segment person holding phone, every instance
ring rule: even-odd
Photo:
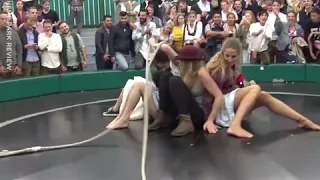
[[[25,16],[23,25],[18,29],[18,33],[23,46],[23,76],[38,76],[40,73],[40,55],[38,51],[39,49],[37,43],[38,45],[38,33],[33,27],[35,23],[35,19],[33,15],[29,14]]]

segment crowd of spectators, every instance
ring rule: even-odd
[[[81,16],[83,12],[83,0],[68,0],[70,7],[70,20],[68,23],[60,20],[57,11],[50,9],[50,0],[43,0],[41,4],[35,4],[29,0],[15,0],[13,5],[11,1],[2,0],[1,4],[0,25],[0,79],[5,79],[18,77],[39,76],[37,75],[54,74],[75,71],[82,71],[88,64],[87,52],[83,41],[80,35],[82,24],[77,16]],[[77,22],[78,29],[77,33],[72,32],[72,28],[75,18]],[[58,28],[61,34],[56,33]]]
[[[203,50],[208,60],[219,51],[224,40],[229,37],[238,37],[242,43],[242,63],[257,63],[267,65],[273,63],[299,63],[320,62],[320,0],[210,0],[165,0],[146,0],[142,3],[134,0],[115,0],[115,16],[107,15],[103,17],[102,24],[95,34],[95,45],[96,49],[95,56],[97,70],[110,69],[117,69],[125,71],[131,68],[136,69],[144,69],[146,60],[154,48],[160,45],[160,49],[167,54],[169,58],[173,59],[184,45],[191,44]],[[41,74],[62,73],[66,71],[82,71],[88,64],[87,52],[80,34],[82,25],[81,21],[83,14],[83,0],[69,0],[71,12],[72,23],[61,22],[57,13],[51,9],[49,0],[44,0],[41,5],[28,5],[21,0],[16,0],[11,11],[10,2],[2,2],[2,12],[0,16],[0,42],[8,42],[0,44],[0,78],[7,78],[21,76],[36,76]],[[77,34],[71,31],[74,18],[77,19],[78,29]],[[56,34],[58,28],[61,35]]]
[[[161,48],[169,57],[174,58],[181,47],[187,44],[191,44],[202,49],[208,60],[219,51],[224,40],[229,37],[235,37],[239,38],[243,46],[243,53],[242,63],[257,63],[267,65],[273,63],[307,63],[312,62],[316,63],[320,62],[320,18],[319,1],[307,0],[225,0],[221,1],[217,0],[207,0],[191,1],[181,0],[177,1],[173,0],[159,1],[158,0],[146,1],[139,3],[133,0],[123,1],[116,1],[116,17],[105,16],[104,20],[104,24],[96,33],[96,37],[97,59],[98,69],[106,69],[117,68],[121,70],[127,70],[131,63],[134,62],[135,68],[139,69],[143,68],[142,64],[148,57],[148,52],[152,51],[152,47],[162,43]],[[118,22],[112,23],[112,19]]]

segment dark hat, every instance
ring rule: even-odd
[[[181,61],[200,61],[204,59],[204,55],[201,53],[200,49],[195,47],[196,46],[191,45],[187,45],[185,46],[180,50],[179,55],[175,58]]]

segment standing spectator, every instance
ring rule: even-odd
[[[119,21],[119,16],[120,12],[127,11],[125,5],[123,3],[124,0],[113,0],[113,1],[115,4],[114,19],[114,23],[120,22]]]
[[[11,12],[12,10],[10,6],[10,3],[6,1],[5,0],[2,4],[2,12],[5,12],[8,16],[8,21],[9,27],[10,27],[16,30],[17,28],[17,18],[13,12]]]
[[[150,5],[148,5],[147,9],[148,13],[148,17],[150,22],[154,22],[155,23],[157,28],[161,28],[162,26],[162,22],[160,18],[154,15],[154,7],[151,3]]]
[[[34,7],[34,6],[29,8],[28,15],[30,15],[30,17],[34,18],[34,23],[33,28],[35,28],[38,33],[40,33],[44,32],[43,27],[43,23],[41,15],[42,15],[42,8],[38,7]],[[22,23],[19,27],[19,28],[24,26],[24,23]],[[41,22],[37,22],[40,20],[41,18]]]
[[[135,69],[136,69],[140,70],[144,68],[146,64],[150,50],[149,44],[148,42],[150,38],[151,38],[153,34],[156,34],[156,27],[155,23],[147,21],[148,14],[146,10],[141,10],[139,13],[139,22],[135,23],[136,28],[134,29],[132,34],[132,38],[135,43],[135,47],[134,45],[136,55],[134,60],[135,64]]]
[[[222,21],[225,22],[227,21],[227,14],[231,13],[235,14],[236,20],[236,21],[238,20],[238,16],[236,12],[233,9],[232,11],[231,4],[227,1],[225,0],[221,2],[221,13]]]
[[[297,17],[297,21],[301,26],[305,32],[307,31],[307,27],[309,24],[311,20],[310,19],[310,14],[313,8],[313,0],[305,0],[304,3],[304,8],[298,13]]]
[[[310,55],[312,59],[311,61],[315,62],[320,63],[320,11],[318,8],[314,8],[311,12],[311,21],[307,27],[306,36],[308,38],[309,50]]]
[[[21,27],[19,26],[23,23],[24,19],[24,18],[27,14],[25,10],[24,12],[24,6],[22,0],[17,0],[16,3],[16,5],[14,13],[17,18],[17,27]]]
[[[140,5],[139,4],[137,1],[133,0],[128,0],[127,2],[123,2],[124,8],[125,6],[126,11],[128,14],[129,18],[129,22],[133,24],[136,22],[138,11],[135,10],[136,7]]]
[[[121,70],[125,71],[129,69],[129,67],[130,63],[135,55],[134,47],[134,43],[132,39],[132,30],[128,22],[128,17],[127,12],[120,12],[120,20],[118,24],[111,28],[110,35],[108,43],[109,53],[111,57],[111,61],[116,63],[118,68]]]
[[[44,0],[42,4],[43,9],[42,14],[43,19],[50,19],[53,23],[53,27],[52,32],[56,33],[56,28],[57,24],[59,21],[59,17],[56,11],[55,11],[51,9],[50,8],[50,4],[49,0]]]
[[[68,2],[70,5],[70,15],[69,24],[72,31],[74,25],[74,21],[76,18],[77,33],[79,34],[81,33],[81,29],[83,24],[83,5],[85,0],[68,0]]]
[[[211,4],[211,3],[206,0],[201,0],[199,1],[191,7],[191,10],[195,11],[197,15],[197,21],[201,21],[204,29],[204,28],[208,22],[208,21],[212,19],[213,15],[213,8]]]
[[[279,18],[281,22],[286,23],[287,23],[287,16],[281,12],[280,11],[282,5],[280,0],[273,0],[272,5],[272,12],[270,12],[268,17],[267,24],[269,24],[272,29],[273,32],[271,40],[268,45],[268,49],[271,63],[278,62],[279,64],[280,60],[278,59],[277,58],[277,54],[278,50],[276,46],[277,42],[278,36],[275,31],[275,23],[277,18]]]
[[[304,38],[304,32],[302,28],[299,24],[296,23],[296,14],[293,12],[288,12],[287,16],[288,18],[288,23],[282,23],[279,17],[276,19],[275,28],[275,32],[276,32],[278,36],[278,40],[276,45],[278,50],[277,57],[278,55],[277,60],[281,63],[292,63],[299,62],[297,57],[296,57],[290,54],[292,54],[292,46],[297,43],[298,39],[298,37],[303,38]]]
[[[159,2],[156,0],[146,0],[140,4],[140,11],[146,9],[151,5],[153,5],[153,9],[154,11],[153,15],[161,19],[161,17],[159,7]]]
[[[251,24],[255,22],[255,17],[253,12],[249,10],[245,11],[244,15],[241,21],[237,30],[236,37],[240,39],[240,41],[242,44],[242,50],[243,48],[242,55],[243,55],[242,62],[245,63],[250,63],[250,54],[249,50],[250,38],[250,33],[249,31]]]
[[[24,4],[24,11],[29,11],[29,8],[33,6],[34,6],[34,0],[22,0]]]
[[[33,16],[31,15],[26,15],[24,19],[24,21],[23,26],[19,28],[18,32],[21,42],[23,46],[23,75],[26,76],[38,76],[40,73],[40,56],[38,50],[38,33],[33,27],[35,20]]]
[[[258,16],[257,15],[259,11],[259,6],[257,0],[241,0],[242,5],[242,9],[247,10],[251,10],[254,14],[254,18]],[[236,6],[236,2],[235,1],[235,6]],[[236,7],[235,7],[234,8],[236,11]],[[240,18],[239,15],[238,17]]]
[[[254,23],[250,25],[250,30],[249,28],[250,36],[250,41],[249,45],[251,54],[251,63],[255,63],[270,64],[270,55],[268,51],[268,44],[271,38],[272,38],[272,34],[274,27],[273,27],[269,24],[266,23],[269,15],[266,11],[263,10],[259,12],[258,16],[259,22]]]
[[[164,16],[163,14],[162,23],[163,24],[165,25],[169,20],[173,22],[175,22],[175,21],[177,14],[178,7],[174,2],[173,4],[169,4],[171,5],[166,9]]]
[[[9,27],[8,26],[8,14],[7,14],[3,12],[0,15],[0,42],[7,42],[5,43],[0,43],[0,77],[6,78],[16,76],[20,76],[21,74],[22,60],[22,47],[20,39],[18,35],[14,30]],[[11,38],[7,38],[7,32],[11,30]],[[10,47],[8,47],[8,44],[10,44]]]
[[[42,74],[60,73],[59,68],[61,64],[60,62],[60,58],[59,53],[63,52],[62,51],[62,41],[60,35],[52,32],[53,27],[53,23],[50,19],[46,19],[43,23],[43,24],[45,31],[44,33],[40,33],[39,35],[38,44],[40,50],[42,50],[41,59],[41,64]]]
[[[96,31],[95,36],[95,41],[96,53],[95,51],[96,65],[98,70],[107,69],[112,69],[113,67],[113,63],[111,60],[110,53],[109,55],[108,41],[112,25],[112,17],[108,15],[105,15],[103,19],[103,23],[101,27]]]
[[[237,13],[238,18],[239,19],[235,22],[239,24],[241,21],[244,14],[245,10],[242,6],[242,4],[241,0],[236,0],[234,1],[234,5],[233,7],[236,13]]]
[[[86,49],[82,39],[79,34],[74,33],[70,31],[68,24],[64,22],[59,22],[58,26],[62,34],[61,33],[62,44],[63,46],[61,54],[60,52],[61,68],[62,72],[69,71],[69,72],[74,71],[83,71],[83,68],[87,67],[88,63],[88,61]]]
[[[43,24],[44,20],[43,16],[42,15],[43,11],[43,7],[40,5],[36,5],[37,13],[36,29],[38,33],[40,33],[44,32]]]
[[[228,38],[229,33],[225,31],[224,31],[221,14],[220,12],[214,12],[213,19],[212,17],[212,22],[206,25],[205,29],[205,33],[207,38],[207,46],[206,48],[207,54],[209,57],[210,58],[216,54],[218,52],[219,52],[222,46],[222,43],[227,36]]]
[[[191,8],[191,6],[187,4],[187,1],[185,0],[180,0],[178,3],[178,11],[176,12],[180,13],[184,13],[185,15],[190,12]]]

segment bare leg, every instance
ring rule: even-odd
[[[263,91],[259,94],[259,95],[257,99],[256,108],[261,106],[265,106],[270,110],[276,114],[281,115],[288,118],[293,120],[300,124],[299,125],[299,126],[313,130],[320,131],[320,126],[319,126],[315,124],[310,120],[297,112],[281,101],[275,98],[268,93]]]
[[[141,97],[143,97],[145,89],[145,83],[135,83],[132,88],[129,94],[123,111],[106,127],[109,128],[114,129],[127,128],[128,126],[128,122],[130,119],[130,117],[134,109],[138,103]],[[150,85],[149,95],[149,109],[150,113],[154,118],[156,115],[156,110],[155,106],[153,102],[153,98],[151,97],[151,87]]]
[[[245,115],[249,113],[254,107],[259,94],[260,94],[261,90],[260,86],[256,85],[252,85],[244,88],[239,89],[236,94],[235,97],[235,105],[236,113],[234,118],[230,126],[227,131],[228,134],[231,135],[243,138],[250,138],[254,136],[249,132],[243,129],[241,125],[243,119]]]
[[[194,40],[193,43],[194,46],[198,48],[199,48],[200,45],[199,44],[198,40]]]
[[[166,54],[169,58],[171,60],[175,59],[178,54],[168,45],[166,44],[162,44],[161,46],[161,50],[166,53]]]
[[[113,108],[112,111],[115,112],[119,111],[120,109],[121,103],[122,105],[123,95],[123,90],[122,90],[117,100],[115,105],[111,108]]]

